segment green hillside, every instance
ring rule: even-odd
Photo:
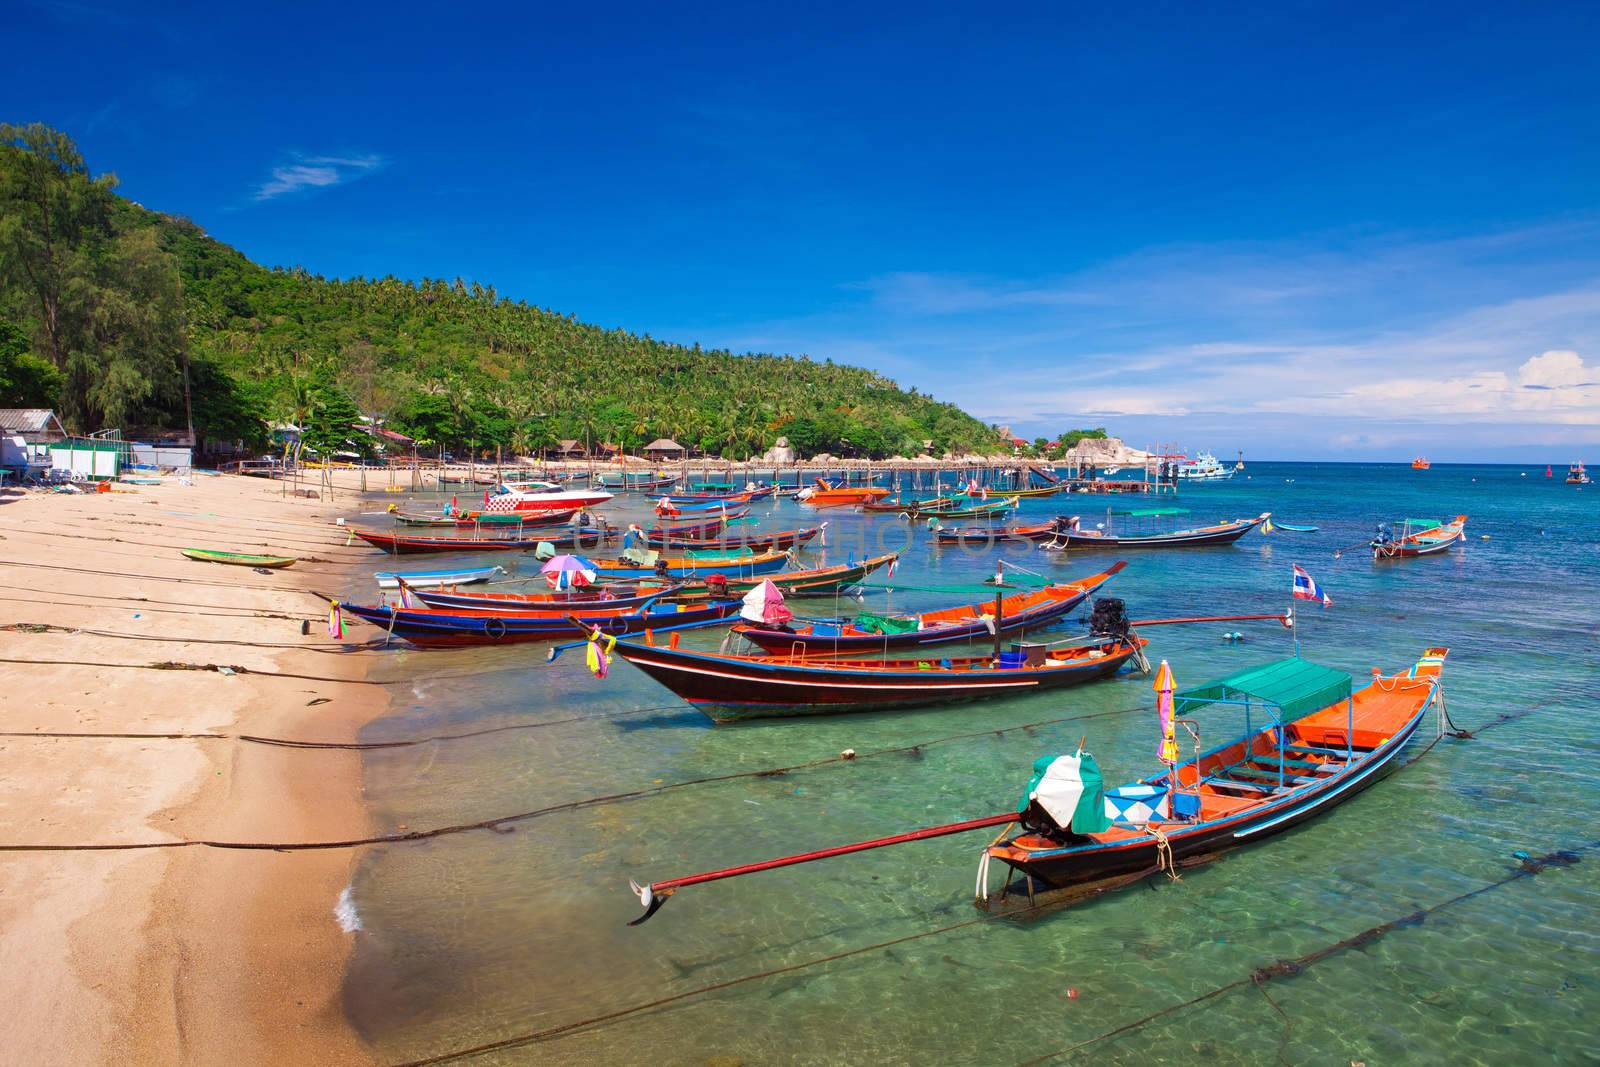
[[[498,295],[493,288],[458,280],[328,279],[303,270],[262,267],[185,219],[151,212],[112,193],[115,178],[92,177],[67,138],[41,127],[6,127],[0,138],[0,404],[49,403],[77,427],[184,425],[183,378],[187,362],[195,426],[202,437],[261,439],[270,420],[310,423],[330,445],[342,435],[336,425],[354,406],[433,446],[534,451],[563,438],[636,447],[660,436],[738,458],[759,452],[784,435],[803,453],[917,454],[928,439],[937,451],[990,445],[994,432],[953,405],[905,389],[870,370],[791,356],[739,355],[605,329]],[[39,278],[56,278],[56,313],[45,317]]]

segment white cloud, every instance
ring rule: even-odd
[[[298,156],[295,162],[273,168],[270,178],[259,186],[254,195],[254,200],[263,201],[305,190],[340,185],[367,175],[382,167],[386,163],[383,157],[374,154],[355,156]]]

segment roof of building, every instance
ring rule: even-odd
[[[21,434],[50,432],[53,428],[54,432],[65,434],[65,430],[56,417],[53,409],[0,409],[0,432]]]
[[[665,438],[661,438],[654,441],[645,447],[644,451],[684,451],[683,447],[673,440]]]

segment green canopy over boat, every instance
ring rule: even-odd
[[[1344,672],[1297,658],[1291,657],[1243,670],[1201,686],[1182,691],[1175,695],[1175,713],[1184,716],[1215,702],[1249,703],[1261,706],[1274,713],[1280,722],[1289,722],[1348,698],[1352,691],[1351,677]]]

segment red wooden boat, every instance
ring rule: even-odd
[[[545,531],[537,534],[518,532],[505,535],[486,533],[470,536],[427,536],[350,527],[350,532],[377,548],[396,554],[498,551],[524,551],[534,549],[541,543],[548,543],[558,548],[599,546],[617,540],[617,532],[607,527],[594,528],[568,527],[562,532]]]
[[[853,620],[795,620],[799,624],[785,631],[741,623],[732,630],[770,655],[803,656],[831,656],[884,650],[918,648],[981,638],[991,639],[998,633],[1021,633],[1054,623],[1066,615],[1127,566],[1121,560],[1103,572],[1080,579],[1001,598],[994,602],[958,606],[912,615],[885,616],[862,615]]]

